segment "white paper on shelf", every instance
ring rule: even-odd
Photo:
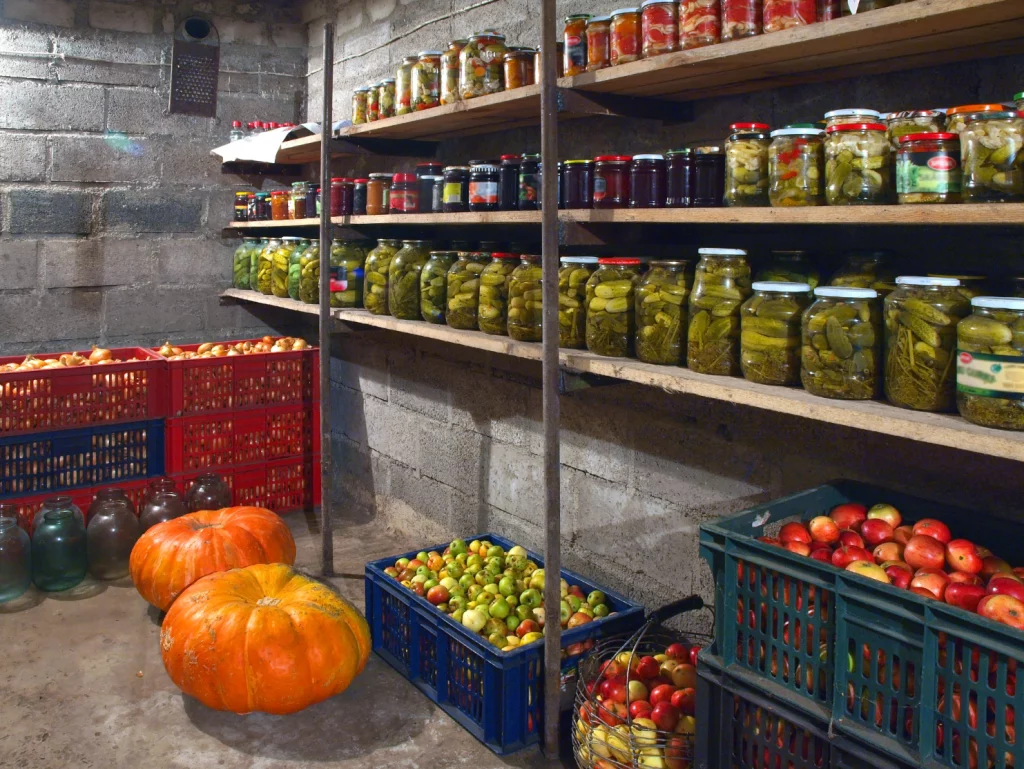
[[[286,141],[320,133],[320,123],[305,123],[295,127],[274,129],[214,148],[210,153],[220,158],[222,163],[237,161],[268,163],[275,163],[280,146]]]

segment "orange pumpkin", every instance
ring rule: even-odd
[[[181,690],[209,707],[241,714],[256,711],[278,714],[293,713],[345,690],[364,667],[371,649],[370,629],[361,614],[329,585],[298,573],[285,564],[257,565],[211,574],[189,586],[168,611],[161,628],[161,654],[169,676]]]
[[[294,540],[287,526],[279,516],[269,510],[253,507],[232,507],[214,511],[200,511],[161,523],[147,530],[135,544],[130,557],[130,575],[139,593],[150,603],[162,610],[166,611],[182,591],[197,580],[211,573],[263,563],[294,563],[296,551]]]

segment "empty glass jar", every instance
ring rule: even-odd
[[[134,516],[136,513],[134,505],[130,500],[122,489],[111,487],[100,489],[96,494],[86,513],[86,527],[90,523],[97,512],[104,505],[111,502],[117,502],[125,504]]]
[[[31,583],[31,544],[27,533],[19,527],[15,517],[2,516],[0,520],[0,604],[15,599],[24,593]]]
[[[131,551],[140,534],[140,526],[130,501],[126,497],[120,498],[109,495],[106,499],[90,507],[89,521],[86,534],[89,571],[94,578],[101,580],[114,580],[128,575]]]
[[[86,576],[88,564],[87,557],[86,531],[79,516],[69,508],[47,510],[33,532],[31,556],[33,581],[40,590],[51,592],[67,590],[79,584]]]
[[[218,510],[230,506],[232,502],[232,493],[230,488],[221,476],[215,473],[206,473],[198,476],[193,483],[186,496],[186,506],[189,513],[201,510]]]
[[[71,496],[55,496],[44,501],[41,507],[36,513],[33,519],[32,529],[29,532],[30,536],[34,534],[35,529],[42,521],[45,513],[52,510],[70,509],[78,519],[83,527],[85,526],[85,518],[80,508],[72,502]]]
[[[140,535],[156,524],[185,515],[188,511],[184,501],[169,480],[170,488],[162,487],[158,488],[141,503],[139,511],[139,519]]]

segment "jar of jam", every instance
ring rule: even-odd
[[[459,89],[459,77],[460,73],[459,54],[468,41],[466,38],[449,42],[447,49],[441,54],[440,95],[440,101],[442,105],[454,103],[461,100]]]
[[[691,207],[693,203],[693,193],[695,182],[695,154],[689,147],[675,150],[670,150],[667,154],[667,165],[666,206],[673,208]]]
[[[610,31],[611,17],[606,15],[592,16],[587,20],[585,31],[586,37],[587,62],[586,71],[594,71],[610,66]]]
[[[629,178],[632,156],[622,156],[607,155],[595,157],[594,168],[593,197],[593,205],[594,209],[617,208],[625,208],[629,205],[630,195]]]
[[[278,221],[289,219],[289,202],[290,194],[283,190],[271,191],[271,198],[272,220]]]
[[[305,182],[296,182],[291,185],[291,193],[288,202],[288,218],[293,220],[306,218],[306,196],[308,184]]]
[[[724,205],[725,179],[725,154],[720,146],[702,146],[694,149],[694,170],[693,207],[719,207]]]
[[[377,87],[378,93],[379,115],[379,119],[384,119],[394,117],[396,112],[396,91],[394,78],[389,78],[380,82]]]
[[[444,177],[440,175],[425,176],[420,178],[421,212],[427,214],[429,205],[429,213],[443,213],[443,199]],[[426,194],[426,198],[422,197]]]
[[[366,214],[371,216],[384,215],[389,212],[390,198],[390,188],[392,176],[386,173],[370,173],[367,185],[367,191]]]
[[[722,24],[721,38],[723,42],[762,34],[762,0],[722,0],[721,6]]]
[[[817,22],[817,0],[764,0],[763,21],[764,32],[768,33],[811,24]]]
[[[720,19],[720,5],[719,0],[681,0],[679,10],[680,45],[684,49],[690,49],[720,43],[721,24]]]
[[[826,130],[835,125],[870,123],[878,123],[882,120],[880,112],[874,110],[859,108],[845,108],[826,112],[824,116],[826,123]]]
[[[574,159],[565,161],[561,184],[562,207],[566,209],[590,209],[593,205],[593,177],[594,161],[587,159]]]
[[[407,173],[397,173],[392,176],[389,201],[389,209],[391,214],[417,213],[419,209],[419,195],[420,191],[419,182],[416,175]]]
[[[641,38],[643,58],[648,58],[667,53],[673,52],[679,49],[679,27],[677,15],[677,8],[675,0],[643,0],[640,7],[641,21]]]
[[[255,220],[260,221],[268,221],[272,219],[270,193],[266,192],[257,192],[255,195],[255,207],[256,213]]]
[[[234,215],[234,222],[245,222],[249,221],[248,208],[248,197],[249,193],[245,192],[235,192]]]
[[[368,87],[362,87],[354,90],[352,100],[352,110],[351,123],[354,125],[366,124],[367,120]]]
[[[319,196],[320,188],[312,183],[308,183],[306,190],[306,202],[305,209],[307,218],[311,218],[319,215]]]
[[[505,91],[523,87],[532,84],[532,76],[534,56],[533,48],[525,50],[510,50],[504,54],[503,59],[505,86]]]
[[[641,33],[639,9],[634,7],[615,10],[611,13],[610,36],[610,62],[612,66],[639,60],[641,56]]]
[[[586,30],[589,14],[574,14],[565,18],[563,33],[563,70],[566,76],[574,76],[587,70],[587,45]]]
[[[350,213],[353,215],[366,215],[368,187],[368,179],[363,178],[353,180],[352,205],[352,209]]]
[[[666,163],[663,155],[655,154],[642,154],[633,156],[630,169],[630,208],[658,208],[665,207],[666,201]]]
[[[419,186],[419,200],[421,204],[420,213],[431,213],[431,200],[433,181],[427,182],[423,181],[427,177],[439,176],[443,174],[443,167],[440,163],[434,162],[424,162],[416,164],[415,173]]]
[[[499,184],[500,178],[498,166],[489,164],[480,164],[471,166],[469,180],[469,210],[475,212],[498,211]]]
[[[456,213],[468,211],[468,202],[469,168],[462,166],[449,166],[444,169],[443,182],[442,207],[443,213]]]
[[[519,199],[519,174],[521,159],[520,155],[514,154],[502,155],[500,159],[499,182],[499,209],[505,211],[517,210]]]
[[[540,156],[536,154],[527,154],[522,156],[519,172],[518,183],[518,210],[528,211],[539,210],[541,206],[541,171]]]
[[[900,137],[896,160],[896,183],[899,203],[904,204],[956,203],[961,201],[961,156],[960,137],[954,133],[937,132],[910,134]]]
[[[556,184],[557,188],[557,206],[560,210],[565,208],[564,188],[563,182],[564,176],[564,163],[560,160],[557,165],[557,180]]]

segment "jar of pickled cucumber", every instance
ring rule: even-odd
[[[256,278],[250,272],[250,285],[264,295],[272,295],[271,283],[272,259],[273,253],[283,244],[280,238],[264,239],[264,244],[257,256]]]
[[[897,287],[885,300],[884,309],[885,335],[885,368],[884,385],[886,397],[893,405],[916,410],[938,412],[953,410],[955,402],[957,324],[968,312],[970,306],[958,289],[959,281],[952,278],[932,278],[916,276],[901,276],[896,279]]]
[[[262,237],[249,253],[250,262],[249,275],[249,288],[254,291],[258,291],[259,258],[264,248],[268,247],[270,240]]]
[[[490,263],[485,266],[480,275],[478,310],[478,329],[486,333],[500,335],[507,335],[507,313],[509,284],[519,258],[516,254],[504,252],[492,252]]]
[[[414,64],[418,61],[418,57],[414,56],[406,56],[396,72],[396,115],[410,114],[412,110],[411,92],[412,86],[412,69]]]
[[[320,254],[319,241],[313,241],[310,246],[301,255],[299,259],[299,270],[298,297],[300,301],[309,304],[319,304],[319,260]]]
[[[954,278],[959,281],[958,290],[965,298],[969,303],[974,297],[981,296],[992,296],[995,292],[995,288],[991,285],[988,277],[982,274],[970,273],[957,274],[937,273],[928,273],[928,277]]]
[[[459,252],[453,251],[432,251],[420,274],[420,307],[423,320],[436,324],[445,324],[446,300],[448,272],[458,258]]]
[[[388,283],[388,305],[390,313],[395,318],[405,320],[422,320],[420,309],[420,273],[430,255],[430,242],[421,240],[403,240],[401,249],[396,253],[389,266]]]
[[[966,420],[983,426],[1011,430],[1024,430],[1024,299],[999,297],[976,297],[971,300],[972,313],[958,323],[957,330],[958,347],[956,379],[956,399],[959,412]]]
[[[826,171],[826,201],[830,205],[883,204],[889,201],[892,189],[890,147],[885,134],[885,127],[879,123],[851,123],[832,126],[826,129],[827,137],[825,145]]]
[[[741,373],[739,356],[740,326],[740,306],[751,294],[751,271],[745,249],[702,248],[698,250],[700,257],[695,274],[693,287],[689,299],[689,315],[687,361],[687,367],[698,373],[735,376]]]
[[[820,273],[805,251],[796,250],[794,251],[772,251],[770,263],[759,269],[754,276],[754,281],[808,283],[813,290],[820,282]]]
[[[768,151],[769,201],[772,207],[817,206],[825,203],[822,179],[824,175],[824,131],[816,128],[800,128],[788,127],[771,132],[772,141]]]
[[[243,238],[243,242],[236,248],[233,258],[233,271],[232,286],[237,289],[250,289],[250,276],[253,252],[259,248],[259,240],[255,238]]]
[[[336,239],[332,241],[330,260],[330,287],[331,307],[342,308],[361,308],[365,275],[364,266],[367,256],[366,250],[362,241],[342,240]]]
[[[1004,111],[973,113],[966,116],[966,126],[961,135],[962,167],[962,194],[964,202],[971,203],[992,202],[1024,202],[1024,118],[1024,113]]]
[[[353,90],[351,123],[354,125],[359,125],[367,122],[368,87],[363,87]]]
[[[468,41],[467,39],[460,39],[449,42],[447,49],[441,54],[440,65],[441,72],[440,77],[440,101],[442,105],[454,103],[461,100],[459,83],[460,73],[460,65],[459,60],[461,51]]]
[[[640,259],[608,257],[598,259],[598,267],[586,283],[586,346],[590,352],[607,357],[628,357],[632,354],[635,336],[635,287],[639,279]]]
[[[639,360],[648,363],[679,366],[685,363],[685,350],[682,338],[687,328],[689,291],[686,274],[687,260],[658,260],[650,263],[650,267],[639,279],[635,292],[636,339],[635,344],[636,355]]]
[[[769,146],[771,142],[769,135],[769,125],[761,123],[735,123],[730,126],[732,133],[726,141],[725,152],[726,158],[724,202],[726,206],[747,207],[769,205]]]
[[[820,397],[849,400],[869,400],[878,396],[881,389],[881,373],[880,366],[882,350],[881,309],[877,290],[866,288],[817,287],[814,291],[815,300],[803,317],[800,379],[805,390]]]
[[[886,252],[869,252],[867,253],[852,253],[846,256],[841,267],[833,275],[829,285],[841,287],[872,288],[883,298],[896,289],[895,274],[886,264]]]
[[[505,36],[489,32],[472,36],[460,52],[460,95],[463,100],[498,92],[504,89],[504,80],[503,59],[507,49],[505,45]]]
[[[583,349],[586,345],[586,327],[585,318],[586,284],[598,265],[598,258],[593,256],[561,256],[559,262],[559,347],[573,349]]]
[[[388,78],[381,81],[377,86],[379,94],[378,100],[379,104],[379,118],[384,119],[394,117],[396,113],[396,82],[394,78]]]
[[[421,51],[412,69],[411,96],[411,106],[413,111],[419,111],[440,105],[440,69],[442,51]]]
[[[363,297],[364,306],[370,313],[378,315],[389,315],[389,308],[388,299],[389,273],[392,260],[402,246],[402,241],[395,239],[383,239],[378,241],[377,246],[368,253],[365,262],[365,275]]]
[[[797,385],[800,381],[801,322],[803,313],[810,303],[811,287],[806,283],[764,281],[752,283],[753,294],[741,307],[740,367],[745,379],[756,383],[771,385]]]
[[[287,287],[289,299],[300,300],[300,287],[303,259],[306,254],[312,251],[319,255],[319,240],[314,239],[307,242],[305,241],[292,251],[289,260]]]
[[[507,333],[513,340],[528,342],[540,342],[542,338],[542,276],[541,257],[537,255],[520,255],[520,263],[512,273],[509,282],[509,297],[507,317]]]
[[[992,104],[982,104],[962,105],[950,108],[946,112],[946,123],[945,130],[960,135],[966,127],[968,116],[976,113],[997,112],[1003,112],[1008,110],[1003,104],[994,103]]]
[[[273,253],[271,257],[271,271],[270,278],[272,295],[281,298],[288,298],[288,274],[291,255],[293,251],[301,246],[303,250],[309,245],[302,238],[290,236],[282,237],[282,243]]]
[[[860,108],[845,108],[830,111],[825,113],[826,130],[835,125],[851,124],[874,123],[880,123],[882,120],[882,114],[875,110]]]
[[[913,111],[902,111],[892,112],[885,116],[884,121],[887,127],[887,137],[890,143],[891,152],[895,153],[899,150],[900,139],[907,135],[927,133],[941,133],[945,131],[945,113],[939,110],[917,110]]]
[[[478,297],[481,273],[490,260],[490,255],[482,252],[459,252],[457,260],[449,270],[447,277],[447,301],[445,317],[447,323],[452,329],[476,330],[478,326]]]

